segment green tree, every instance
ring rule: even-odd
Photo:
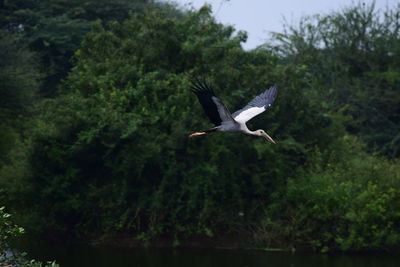
[[[398,222],[400,218],[398,211],[399,207],[400,169],[398,160],[389,160],[383,157],[372,156],[363,151],[363,147],[357,138],[345,136],[342,143],[343,151],[337,150],[328,158],[321,157],[321,153],[316,153],[313,165],[295,178],[290,179],[287,186],[280,195],[269,208],[265,218],[260,225],[259,238],[263,244],[272,240],[290,240],[290,245],[296,247],[306,247],[325,252],[334,250],[351,251],[382,250],[395,250],[399,248],[400,234]],[[288,246],[288,244],[282,243],[279,245]]]
[[[369,5],[362,3],[326,15],[307,17],[302,20],[298,26],[286,26],[286,32],[274,35],[278,43],[273,49],[281,55],[283,61],[294,65],[306,65],[312,78],[313,86],[325,96],[325,104],[330,105],[332,111],[342,110],[353,118],[346,123],[348,132],[359,135],[368,145],[370,151],[377,151],[394,158],[399,156],[400,150],[399,136],[400,130],[400,91],[399,87],[400,61],[400,26],[398,18],[400,14],[400,5],[385,11],[376,11],[374,4]]]
[[[12,148],[19,136],[20,130],[23,124],[23,119],[27,114],[28,109],[35,102],[40,82],[41,75],[37,63],[37,55],[28,49],[19,42],[11,35],[6,32],[1,32],[0,37],[0,55],[1,59],[0,66],[0,167],[6,163],[8,153]]]
[[[105,25],[110,21],[121,21],[129,17],[129,12],[139,12],[151,1],[147,0],[122,0],[114,1],[108,0],[96,1],[92,0],[78,1],[53,0],[37,1],[30,0],[26,1],[9,1],[5,0],[1,2],[0,14],[0,29],[8,31],[17,35],[25,42],[29,45],[30,49],[39,53],[41,57],[41,64],[46,75],[41,94],[45,96],[54,96],[56,92],[56,88],[62,78],[64,78],[72,65],[70,61],[71,57],[78,48],[84,36],[91,28],[91,23],[97,20],[101,20]]]

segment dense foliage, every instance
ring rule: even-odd
[[[372,156],[367,154],[361,150],[362,146],[353,137],[343,136],[344,151],[332,153],[330,158],[323,158],[320,153],[315,154],[314,162],[307,171],[294,178],[290,178],[286,188],[266,210],[266,216],[256,230],[259,232],[258,243],[272,243],[276,240],[288,239],[323,251],[336,250],[388,250],[397,249],[400,241],[399,224],[400,214],[398,210],[400,178],[400,165],[389,160]]]
[[[62,78],[64,78],[71,67],[71,57],[78,48],[84,36],[91,28],[91,23],[97,20],[101,21],[105,24],[110,21],[121,21],[129,17],[129,12],[140,12],[150,0],[71,0],[67,1],[63,0],[44,0],[40,1],[30,0],[20,0],[16,1],[2,0],[0,3],[0,28],[11,32],[23,41],[34,51],[39,53],[43,72],[45,76],[44,83],[39,89],[43,96],[54,96],[57,90],[57,86]]]
[[[284,56],[284,60],[296,64],[304,64],[312,77],[312,86],[317,90],[321,90],[333,105],[332,109],[341,109],[353,119],[345,124],[349,133],[359,135],[368,145],[368,151],[376,151],[397,159],[400,155],[400,75],[400,14],[399,7],[379,12],[375,10],[374,5],[360,4],[339,13],[335,13],[325,16],[316,16],[303,19],[298,27],[289,27],[285,33],[275,35],[278,40],[275,50]]]
[[[58,95],[38,101],[33,105],[22,101],[27,91],[22,86],[15,101],[31,111],[30,115],[22,113],[18,127],[10,126],[14,134],[12,145],[0,147],[5,152],[0,167],[0,200],[13,210],[19,223],[29,231],[37,231],[50,237],[71,236],[78,238],[94,238],[127,235],[147,241],[166,236],[177,243],[181,239],[201,235],[215,238],[226,234],[252,236],[252,243],[261,246],[303,246],[325,251],[332,249],[346,250],[395,249],[400,247],[398,137],[400,97],[398,75],[400,71],[398,58],[400,46],[398,19],[400,7],[385,14],[383,22],[373,8],[360,5],[326,16],[311,18],[275,37],[274,42],[251,51],[244,51],[240,44],[246,40],[246,34],[215,22],[207,6],[197,11],[182,11],[168,5],[149,5],[138,13],[109,19],[109,23],[95,22],[81,44],[67,50],[74,53],[72,68],[60,86]],[[210,127],[195,97],[190,91],[190,76],[207,76],[226,105],[233,111],[271,85],[276,83],[280,89],[276,102],[270,110],[248,123],[251,129],[263,128],[279,143],[273,146],[264,140],[244,135],[214,135],[191,139],[186,138],[193,131]],[[38,88],[37,75],[20,76],[20,82]],[[106,0],[103,7],[107,10],[112,8]],[[66,21],[74,23],[74,19],[65,16]]]
[[[0,166],[7,161],[6,156],[8,152],[14,145],[18,136],[17,128],[21,127],[21,117],[26,115],[28,111],[28,107],[32,105],[36,98],[38,86],[40,86],[40,73],[38,64],[36,64],[36,55],[19,42],[9,33],[0,31],[0,121]]]

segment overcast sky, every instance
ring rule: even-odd
[[[197,9],[206,3],[211,4],[214,15],[218,21],[224,24],[229,24],[234,26],[236,30],[245,30],[248,34],[248,41],[242,46],[246,49],[252,49],[264,43],[269,37],[269,32],[273,31],[278,32],[282,31],[283,17],[290,23],[296,23],[302,16],[320,13],[325,14],[333,10],[340,10],[344,7],[351,5],[355,1],[349,0],[227,0],[174,0],[182,6],[193,7]],[[386,6],[393,7],[400,3],[400,0],[376,0],[376,9],[385,9]],[[366,0],[365,3],[371,3],[373,0]]]

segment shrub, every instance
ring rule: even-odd
[[[400,240],[400,165],[398,161],[392,161],[384,158],[370,155],[362,151],[359,142],[354,138],[347,136],[343,141],[348,153],[340,155],[335,152],[330,154],[330,159],[321,161],[322,155],[317,153],[315,162],[321,162],[317,165],[313,166],[311,171],[305,171],[300,177],[290,179],[285,190],[282,194],[284,200],[278,205],[271,205],[267,218],[274,214],[276,220],[266,219],[267,229],[266,233],[273,229],[277,230],[295,245],[306,246],[322,251],[335,250],[353,251],[368,250],[387,250],[399,248]],[[280,223],[283,227],[277,227]]]

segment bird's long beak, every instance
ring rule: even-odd
[[[276,144],[276,143],[266,132],[265,135],[262,136],[270,142]]]

